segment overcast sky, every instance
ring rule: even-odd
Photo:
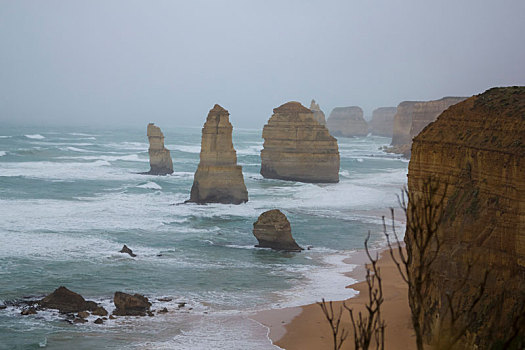
[[[217,102],[229,110],[233,126],[261,128],[272,113],[272,109],[290,100],[300,101],[307,106],[314,97],[328,116],[333,107],[359,105],[368,117],[376,107],[393,106],[404,100],[427,100],[450,96],[471,96],[494,86],[525,85],[525,0],[412,0],[371,0],[319,1],[297,0],[182,1],[84,0],[43,1],[0,0],[0,121],[20,123],[110,124],[143,125],[153,120],[158,125],[202,126],[209,109]]]

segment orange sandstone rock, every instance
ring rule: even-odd
[[[525,335],[525,320],[517,318],[525,314],[525,87],[493,88],[482,94],[470,98],[449,108],[414,138],[408,176],[408,190],[415,195],[421,194],[423,181],[432,175],[439,181],[441,192],[448,185],[445,200],[445,217],[439,228],[438,235],[442,244],[431,272],[432,288],[423,305],[428,322],[446,316],[447,293],[456,290],[457,313],[466,316],[458,321],[457,328],[466,326],[481,349],[485,349],[498,340],[505,339],[517,326],[520,333]],[[479,302],[472,310],[468,310],[482,283],[487,270],[489,274],[485,292]],[[469,274],[468,264],[472,266]]]

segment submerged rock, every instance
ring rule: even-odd
[[[313,117],[318,123],[322,125],[326,125],[325,115],[323,111],[320,108],[319,104],[316,103],[315,100],[312,99],[310,106],[310,109],[313,113]]]
[[[130,255],[132,257],[136,257],[137,255],[133,253],[133,252],[129,247],[128,249],[127,245],[124,245],[122,249],[118,252],[122,253],[126,253]]]
[[[232,138],[232,126],[229,120],[229,112],[217,104],[209,112],[207,119],[202,130],[202,136],[200,158],[200,162],[196,171],[192,188],[190,198],[187,202],[192,202],[201,204],[208,203],[240,204],[248,201],[248,193],[244,181],[242,171],[242,167],[237,165],[236,151],[233,147]]]
[[[62,313],[71,313],[85,311],[91,311],[95,309],[100,307],[95,302],[91,301],[86,301],[80,294],[73,292],[65,287],[61,286],[52,293],[42,299],[38,302],[40,306],[44,308],[57,309]]]
[[[312,111],[303,106],[298,102],[288,102],[273,110],[273,114],[263,129],[264,146],[261,152],[261,175],[266,178],[315,183],[335,183],[339,181],[339,169],[340,161],[337,140],[329,134],[328,129],[314,120]]]
[[[115,292],[114,299],[114,303],[116,308],[112,314],[119,316],[145,316],[150,310],[151,304],[148,299],[142,295],[138,294],[133,295],[121,292]]]
[[[155,126],[153,123],[149,123],[147,129],[147,134],[149,142],[149,151],[148,149],[150,160],[150,171],[143,174],[156,175],[165,175],[173,173],[173,165],[171,156],[169,150],[165,148],[164,143],[164,136],[159,127]]]
[[[253,233],[259,242],[259,244],[255,247],[270,248],[277,250],[294,251],[299,251],[304,250],[294,240],[291,233],[291,226],[286,216],[279,209],[275,209],[264,212],[260,215],[258,219],[253,225]]]
[[[94,322],[96,324],[103,324],[104,322],[105,321],[101,318],[97,318]]]
[[[361,108],[357,106],[353,106],[349,107],[337,107],[332,110],[327,121],[327,126],[331,134],[335,136],[349,137],[360,136],[366,136],[368,133],[368,125],[363,116],[363,112]]]

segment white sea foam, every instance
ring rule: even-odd
[[[162,188],[161,186],[154,182],[146,182],[148,183],[141,184],[136,186],[136,187],[148,189],[161,190]]]
[[[8,153],[5,151],[0,151],[0,157],[3,156],[4,156]]]
[[[69,133],[69,135],[78,136],[84,136],[93,137],[98,135],[84,133],[72,132],[73,133]]]
[[[194,153],[199,154],[201,150],[201,149],[200,145],[166,145],[166,148],[170,150],[174,150],[189,153]]]
[[[39,134],[26,134],[28,135],[23,135],[26,137],[30,139],[44,139],[45,137]]]
[[[1,139],[6,138],[10,138],[11,136],[4,135],[0,135],[0,137]]]
[[[68,147],[61,148],[61,150],[66,150],[75,152],[88,153],[95,153],[95,151],[92,151],[79,148],[70,146]]]

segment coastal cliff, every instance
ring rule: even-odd
[[[405,101],[399,104],[397,108],[397,112],[394,118],[394,123],[392,141],[388,152],[403,154],[404,157],[409,158],[412,144],[412,139],[420,133],[426,126],[432,122],[445,110],[452,105],[465,100],[465,97],[445,97],[441,99],[430,101]]]
[[[316,121],[320,124],[322,125],[326,125],[325,115],[323,111],[320,108],[319,104],[316,103],[315,100],[312,99],[310,106],[310,110],[313,112],[313,116]]]
[[[159,127],[155,126],[153,123],[149,123],[147,129],[147,135],[149,142],[149,151],[148,149],[150,160],[150,171],[143,174],[158,175],[165,175],[173,173],[173,165],[169,150],[166,149],[164,145],[164,136]]]
[[[263,129],[264,146],[261,152],[261,175],[266,178],[270,178],[315,183],[331,183],[339,181],[339,154],[337,140],[330,135],[326,127],[314,120],[312,111],[303,106],[298,102],[288,102],[273,110],[273,114]]]
[[[429,125],[414,139],[408,175],[408,190],[413,196],[423,195],[424,181],[432,176],[439,185],[438,195],[444,194],[444,217],[438,228],[437,235],[440,245],[429,277],[431,281],[430,292],[423,302],[426,324],[432,324],[436,320],[450,320],[447,306],[450,296],[458,319],[453,329],[465,329],[473,337],[472,342],[481,349],[487,349],[499,340],[505,341],[515,332],[525,334],[525,123],[525,87],[493,88],[482,94],[470,98],[449,108],[433,123]],[[436,324],[432,329],[426,328],[427,336],[432,337]],[[474,303],[482,286],[484,290],[478,303]],[[412,239],[408,229],[405,240],[409,245]]]
[[[244,181],[242,171],[242,167],[237,165],[237,157],[232,141],[232,126],[229,120],[229,112],[217,104],[209,112],[207,119],[202,130],[202,136],[200,158],[200,162],[196,171],[189,201],[201,204],[208,203],[241,204],[248,201],[248,193]]]
[[[392,137],[393,133],[393,129],[394,117],[397,111],[397,107],[381,107],[374,110],[372,115],[372,119],[369,124],[369,131],[374,135],[389,137]]]
[[[327,121],[327,126],[331,135],[344,137],[365,136],[368,134],[368,125],[366,121],[363,117],[363,112],[361,108],[357,106],[352,106],[350,107],[337,107],[332,110]]]

